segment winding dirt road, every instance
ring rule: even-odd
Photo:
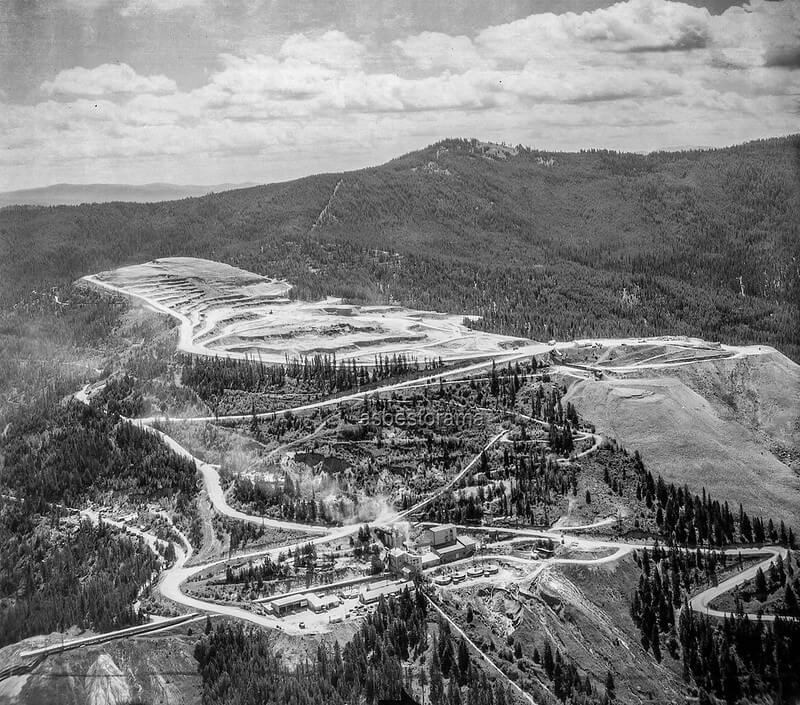
[[[736,613],[709,608],[710,603],[715,599],[747,581],[753,579],[758,572],[759,568],[766,572],[770,564],[780,556],[786,562],[788,549],[778,546],[766,546],[762,548],[744,548],[737,550],[743,555],[757,555],[768,553],[768,557],[763,561],[737,574],[691,598],[688,602],[690,608],[697,612],[719,618],[732,617]],[[776,620],[776,615],[764,614],[759,618],[766,622],[772,622]],[[747,614],[747,619],[758,619],[758,615]]]
[[[357,531],[359,524],[333,528],[282,521],[243,513],[227,504],[221,487],[217,467],[200,460],[167,434],[153,427],[156,422],[167,420],[159,417],[131,420],[147,431],[157,434],[174,451],[196,463],[215,511],[236,520],[307,534],[308,538],[287,546],[252,551],[190,567],[185,565],[192,552],[186,537],[181,535],[183,546],[176,545],[177,561],[160,576],[158,587],[163,596],[192,610],[242,619],[262,626],[280,629],[289,633],[312,633],[313,629],[301,630],[278,618],[253,612],[244,608],[201,600],[185,594],[180,588],[186,581],[203,572],[235,560],[277,558],[278,554],[301,548],[309,543],[319,545],[344,539]],[[615,549],[612,553],[602,557],[581,559],[553,558],[530,562],[533,572],[539,572],[548,565],[569,564],[596,565],[616,561],[631,551],[645,545],[593,539],[570,534],[565,532],[595,529],[610,526],[616,519],[609,517],[593,524],[549,530],[509,529],[502,527],[463,527],[472,530],[495,530],[524,537],[550,538],[557,543],[566,542],[584,551]],[[489,368],[494,364],[503,364],[545,353],[554,348],[567,347],[573,343],[560,343],[555,345],[537,344],[510,354],[424,377],[278,411],[259,414],[260,419],[287,412],[300,413],[361,399],[367,394],[381,394],[403,389],[425,386],[441,379],[450,380]],[[713,599],[754,576],[759,566],[765,567],[779,555],[786,556],[786,549],[774,546],[737,549],[734,553],[762,555],[768,554],[764,561],[693,597],[689,602],[690,609],[717,617],[723,617],[731,614],[710,609],[708,605]],[[455,478],[432,494],[408,509],[384,518],[375,525],[389,525],[406,519],[452,488],[481,458],[480,452]],[[202,422],[250,420],[250,413],[223,417],[202,416],[170,419],[170,421]],[[125,530],[140,535],[152,545],[162,539],[123,524]],[[637,339],[617,340],[612,343],[642,344],[670,340],[661,338],[646,341]],[[506,437],[507,431],[502,431],[491,438],[485,446],[484,451]],[[754,350],[726,347],[727,351],[737,355],[755,354]],[[603,440],[598,436],[591,434],[595,444],[580,456],[595,452]],[[103,634],[104,640],[127,636],[125,630]],[[480,558],[503,560],[508,556],[488,554]],[[89,401],[84,389],[77,396],[83,402]],[[765,614],[762,619],[771,622],[775,618]],[[163,307],[155,307],[162,312],[175,315]],[[527,700],[533,702],[529,695],[520,691]]]
[[[262,516],[247,514],[230,506],[227,502],[219,479],[219,466],[207,463],[194,456],[190,452],[174,439],[162,431],[154,428],[141,419],[130,419],[130,421],[148,432],[158,435],[168,447],[177,454],[194,462],[202,474],[204,485],[214,508],[218,513],[231,518],[256,525],[291,531],[323,535],[329,532],[329,527],[278,520]]]

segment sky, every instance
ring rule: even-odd
[[[637,151],[730,145],[752,139],[800,132],[800,0],[694,0],[686,3],[663,0],[519,0],[499,3],[477,0],[1,0],[0,5],[0,191],[59,183],[151,183],[207,184],[281,181],[305,175],[374,165],[448,137],[470,137],[555,151],[597,147]]]

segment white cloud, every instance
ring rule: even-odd
[[[768,2],[764,0],[753,0],[742,7],[731,7],[721,15],[714,18],[711,24],[713,43],[721,60],[744,66],[761,66],[767,64],[776,52],[780,53],[800,50],[800,3],[795,1],[779,2]]]
[[[174,81],[162,75],[142,76],[127,64],[103,64],[91,69],[77,67],[59,72],[53,80],[42,84],[41,89],[48,94],[99,96],[115,93],[164,93],[176,91],[177,87]]]
[[[212,170],[215,164],[283,164],[271,178],[356,165],[369,163],[446,136],[477,136],[552,149],[588,146],[647,149],[685,144],[727,144],[755,137],[796,131],[796,96],[800,89],[800,71],[791,71],[800,3],[766,3],[759,0],[713,17],[704,9],[665,0],[629,0],[598,11],[558,14],[544,13],[481,31],[473,38],[425,31],[379,47],[374,40],[358,41],[339,31],[290,36],[276,49],[223,54],[201,88],[180,92],[172,79],[162,75],[140,76],[127,64],[68,69],[41,87],[52,98],[37,105],[0,106],[0,162],[7,174],[24,173],[33,162],[41,169],[94,160],[112,171],[115,164],[164,171],[191,164]],[[260,179],[250,172],[220,174],[212,181]]]
[[[481,57],[471,39],[465,36],[452,36],[437,32],[424,32],[419,34],[402,39],[395,40],[394,45],[408,57],[423,71],[446,69],[462,72],[483,65],[485,60]]]
[[[208,0],[61,0],[77,12],[92,13],[103,7],[113,7],[124,17],[155,13],[167,13],[188,8],[194,8],[204,5]]]
[[[269,56],[259,54],[247,57],[227,55],[220,57],[223,64],[223,70],[213,73],[207,86],[200,91],[218,96],[223,102],[234,96],[261,98],[269,97],[296,100],[310,97],[323,91],[326,84],[336,79],[341,73],[325,65],[305,62],[299,62],[293,59],[282,61]]]
[[[679,94],[688,88],[687,83],[669,72],[656,69],[638,70],[634,74],[619,68],[607,68],[600,72],[588,67],[575,67],[565,71],[558,66],[543,65],[538,62],[530,62],[522,71],[508,75],[505,84],[507,89],[528,100],[544,101],[549,103],[610,101],[628,98],[661,98]]]
[[[121,15],[135,15],[156,12],[171,12],[187,8],[197,7],[204,4],[205,0],[127,0],[120,9]]]
[[[330,67],[339,70],[351,70],[360,68],[366,51],[363,45],[351,39],[341,31],[331,30],[318,37],[309,37],[303,34],[294,34],[287,38],[280,49],[280,57],[284,59],[292,59],[305,63]]]
[[[708,43],[710,14],[707,10],[682,3],[662,0],[629,0],[608,7],[578,14],[570,12],[562,14],[545,13],[533,15],[511,23],[487,28],[478,34],[476,41],[481,53],[497,60],[521,63],[537,58],[544,59],[566,53],[578,55],[585,51],[625,52],[683,50],[703,47]]]

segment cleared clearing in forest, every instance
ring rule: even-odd
[[[196,354],[282,363],[288,358],[310,357],[319,354],[335,354],[339,360],[353,360],[358,364],[372,364],[376,356],[402,354],[421,360],[441,358],[445,363],[484,358],[524,348],[532,342],[524,339],[473,331],[463,324],[463,316],[411,309],[393,305],[375,306],[350,305],[334,297],[312,303],[289,298],[291,283],[268,278],[226,264],[195,258],[173,257],[117,269],[86,277],[85,281],[134,297],[154,309],[176,317],[181,323],[179,350]]]

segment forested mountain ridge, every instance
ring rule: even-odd
[[[489,145],[472,140],[448,140],[374,168],[342,174],[324,174],[294,181],[157,204],[117,203],[45,208],[8,208],[0,211],[0,301],[7,306],[29,297],[31,289],[64,286],[83,274],[167,255],[202,256],[293,281],[297,297],[336,295],[367,301],[398,301],[413,306],[483,315],[480,328],[541,339],[597,335],[694,334],[727,341],[771,343],[795,359],[800,358],[800,236],[800,135],[722,149],[642,155],[601,151],[557,153]]]

